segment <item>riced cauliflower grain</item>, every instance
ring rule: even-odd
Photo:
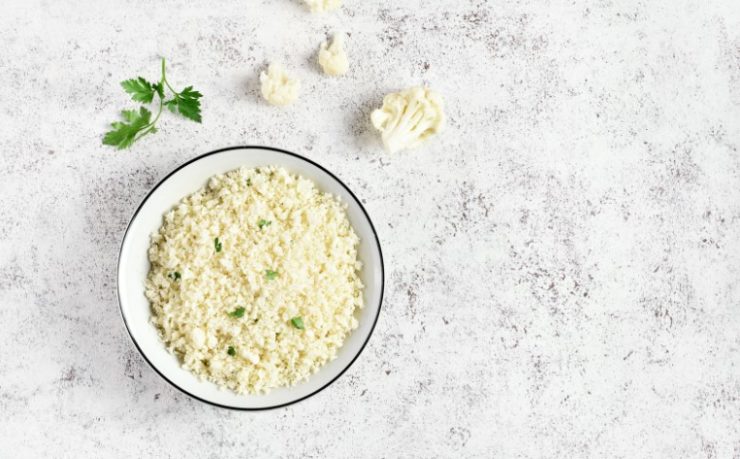
[[[271,105],[282,106],[289,105],[298,98],[300,91],[300,81],[289,76],[282,65],[274,63],[268,66],[267,72],[261,72],[260,77],[262,95]]]
[[[327,75],[336,76],[344,75],[349,70],[349,64],[347,56],[343,46],[343,36],[340,34],[336,34],[333,38],[331,44],[327,44],[327,42],[322,42],[319,52],[318,61],[323,70]]]
[[[306,379],[334,357],[350,332],[359,325],[354,313],[363,306],[358,249],[359,240],[346,216],[346,205],[332,195],[320,192],[311,181],[276,167],[263,167],[258,169],[243,168],[212,177],[205,187],[185,198],[163,217],[163,226],[152,235],[149,256],[151,266],[146,285],[146,295],[152,305],[152,320],[167,348],[194,374],[238,393],[263,393],[278,387],[291,386]],[[290,321],[297,316],[303,320],[304,329],[295,328]],[[217,253],[214,240],[218,237],[222,247]]]

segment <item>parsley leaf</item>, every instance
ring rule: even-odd
[[[218,237],[217,236],[214,240],[214,245],[216,253],[217,252],[221,252],[222,248],[222,244]]]
[[[235,348],[233,346],[229,346],[227,352],[227,354],[231,356],[235,356],[236,354]]]
[[[194,100],[198,99],[202,97],[201,93],[195,90],[194,91],[192,86],[189,86],[185,88],[180,92],[180,97],[184,98],[185,99]]]
[[[187,118],[199,123],[202,121],[200,109],[200,103],[199,99],[203,96],[200,92],[194,91],[192,86],[188,86],[179,93],[176,98],[179,112]]]
[[[244,307],[240,307],[229,313],[230,316],[236,318],[241,318],[244,316],[245,312],[245,308]]]
[[[126,122],[118,122],[110,123],[113,129],[105,134],[102,144],[115,146],[119,149],[124,149],[129,147],[137,140],[145,134],[156,132],[155,126],[150,126],[151,112],[142,106],[139,111],[133,110],[125,110],[121,112],[122,117]]]
[[[138,77],[137,79],[131,79],[120,82],[125,92],[129,93],[134,101],[146,103],[151,103],[153,99],[155,92],[154,86],[142,77]]]
[[[265,275],[268,280],[273,280],[277,278],[278,274],[278,272],[277,271],[273,271],[268,269],[267,271],[266,269]]]
[[[172,113],[177,113],[177,99],[170,99],[172,100],[165,101],[164,104]]]
[[[174,272],[169,274],[168,277],[169,277],[174,280],[178,280],[181,279],[181,274],[177,271]]]
[[[202,94],[193,90],[192,85],[184,89],[179,93],[175,93],[174,98],[164,102],[164,104],[173,114],[178,112],[185,117],[199,123],[202,121],[200,109],[200,102],[199,100],[202,96]]]
[[[297,329],[305,329],[303,319],[299,316],[296,317],[293,317],[291,320],[292,325]]]
[[[261,230],[263,227],[271,225],[271,221],[268,221],[264,219],[262,219],[258,221],[258,225]]]
[[[163,82],[160,81],[152,86],[155,91],[160,98],[160,99],[164,99],[165,95],[164,94],[164,87]]]

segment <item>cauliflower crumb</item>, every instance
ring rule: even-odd
[[[342,0],[303,0],[309,7],[312,13],[318,13],[332,11],[338,9],[342,6]]]
[[[363,306],[358,250],[359,240],[347,217],[345,204],[332,195],[320,192],[312,181],[277,167],[262,167],[257,169],[243,168],[213,177],[204,188],[185,198],[164,216],[161,228],[152,235],[149,251],[150,268],[145,291],[152,308],[152,320],[168,350],[178,357],[183,367],[197,376],[239,393],[264,393],[274,388],[296,385],[334,358],[347,337],[357,326],[356,311]],[[215,237],[220,241],[221,251],[214,248]]]
[[[330,45],[328,45],[326,41],[322,43],[319,52],[318,61],[323,70],[327,75],[336,76],[344,75],[348,71],[349,65],[347,55],[343,47],[344,40],[342,34],[335,34]]]
[[[267,72],[262,72],[260,76],[261,88],[262,95],[271,105],[282,106],[290,104],[296,100],[300,91],[300,81],[289,77],[282,65],[273,63],[269,65]]]
[[[381,132],[383,144],[388,152],[393,153],[403,149],[414,148],[440,131],[444,124],[443,100],[440,95],[426,88],[415,87],[399,92],[386,95],[383,100],[383,106],[379,109],[374,110],[371,115],[372,125]]]

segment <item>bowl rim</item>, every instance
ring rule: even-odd
[[[363,352],[373,333],[377,324],[383,304],[385,285],[385,267],[380,243],[376,229],[370,217],[362,203],[346,184],[330,171],[316,162],[299,154],[278,148],[258,145],[242,145],[222,148],[205,153],[190,159],[173,169],[157,182],[145,195],[130,218],[122,237],[119,249],[116,273],[116,286],[119,311],[128,335],[139,353],[147,363],[162,379],[181,392],[194,399],[212,406],[238,411],[265,411],[289,406],[307,399],[319,393],[331,385],[347,371]],[[266,150],[291,156],[317,167],[328,175],[343,187],[357,204],[370,225],[378,252],[380,261],[380,293],[377,311],[368,334],[358,351],[345,367],[341,371],[325,384],[311,393],[291,401],[270,406],[254,408],[225,405],[202,398],[184,389],[167,377],[150,361],[134,338],[123,310],[121,295],[120,277],[123,248],[130,228],[144,205],[156,190],[173,175],[185,167],[204,158],[223,152],[242,149],[247,150]]]

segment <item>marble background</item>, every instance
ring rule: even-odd
[[[740,4],[735,0],[528,0],[510,1],[456,0],[348,1],[338,13],[312,17],[298,0],[222,1],[3,0],[0,21],[0,457],[316,458],[509,457],[740,458]],[[208,150],[239,144],[264,144],[296,151],[331,169],[360,196],[377,226],[387,262],[387,293],[377,329],[363,355],[337,383],[311,399],[290,407],[262,413],[230,412],[192,401],[159,378],[135,351],[118,313],[115,273],[120,237],[134,209],[153,184],[179,164]],[[163,117],[160,132],[122,153],[100,145],[102,134],[121,108],[133,107],[117,83],[132,76],[158,77],[160,55],[168,57],[171,81],[181,87],[191,83],[204,93],[202,126],[171,116]],[[386,92],[426,83],[445,96],[449,121],[446,132],[420,150],[385,155],[367,117]],[[258,70],[278,59],[303,80],[304,94],[294,106],[282,110],[264,105],[258,91]],[[318,44],[332,30],[348,31],[352,70],[344,79],[321,76],[315,63]]]

